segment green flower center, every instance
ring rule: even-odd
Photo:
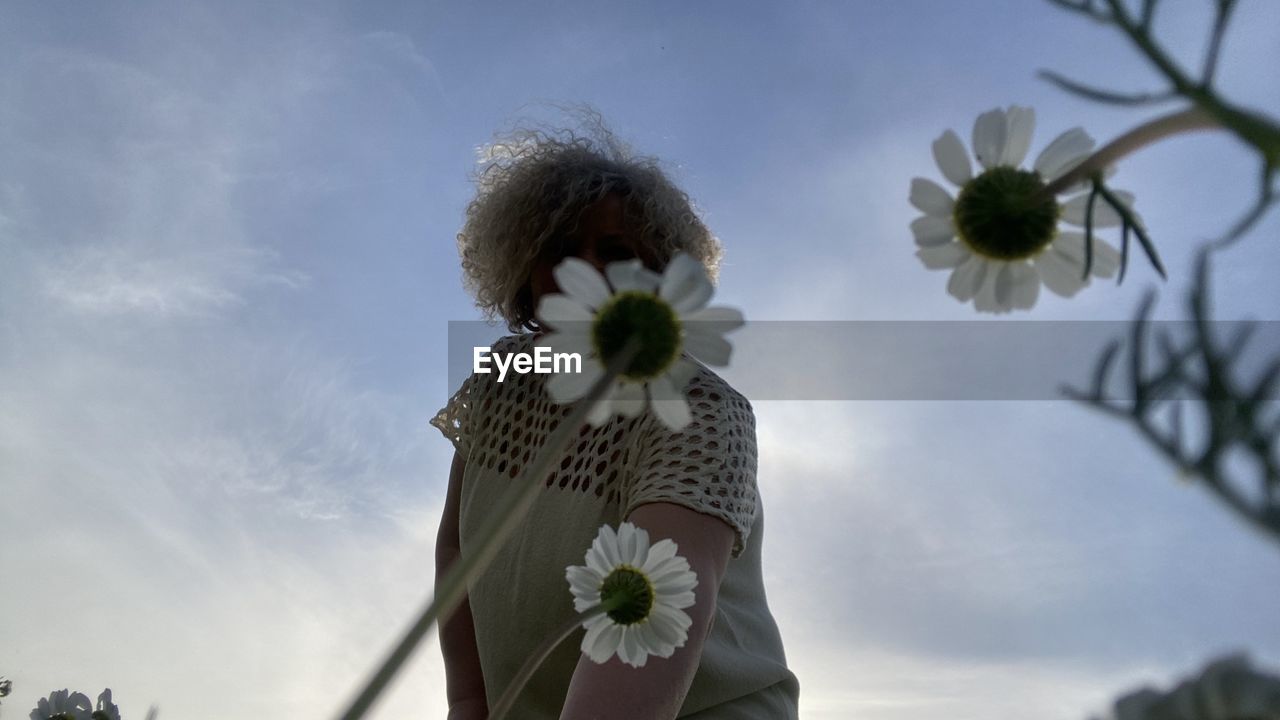
[[[623,377],[637,381],[652,379],[668,369],[678,356],[682,346],[681,327],[676,313],[668,304],[653,293],[632,290],[613,295],[599,310],[592,329],[592,341],[597,355],[607,364],[611,358],[621,351],[633,335],[640,341],[640,351],[622,372]]]
[[[1055,238],[1061,209],[1055,198],[1042,192],[1046,185],[1038,173],[1005,166],[998,166],[987,170],[969,182],[961,189],[953,210],[953,219],[960,238],[973,252],[991,259],[1008,261],[1028,258],[1036,255]]]
[[[644,572],[625,564],[617,567],[604,580],[601,587],[601,604],[607,609],[606,614],[617,624],[628,625],[645,620],[649,615],[655,601],[655,589]]]

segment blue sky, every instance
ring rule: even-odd
[[[5,501],[0,507],[0,672],[16,684],[5,705],[23,712],[49,689],[113,690],[130,717],[157,703],[164,717],[317,716],[340,706],[430,592],[433,546],[451,447],[426,423],[445,399],[446,323],[478,317],[461,284],[454,244],[479,146],[520,116],[555,120],[544,102],[592,103],[636,149],[663,158],[727,248],[718,298],[757,320],[976,320],[945,293],[946,275],[920,268],[909,233],[911,177],[941,179],[928,148],[945,128],[967,137],[975,116],[995,106],[1032,105],[1038,113],[1032,153],[1075,124],[1104,141],[1151,116],[1147,111],[1101,107],[1064,94],[1034,76],[1041,67],[1120,89],[1158,89],[1160,82],[1117,33],[1038,2],[919,2],[631,4],[325,3],[7,3],[0,12],[0,471]],[[1130,430],[1064,402],[766,402],[758,403],[769,598],[800,681],[805,718],[1083,718],[1132,685],[1167,682],[1222,651],[1244,647],[1275,668],[1280,646],[1268,597],[1280,582],[1280,555],[1159,460]],[[1157,315],[1177,319],[1195,243],[1225,229],[1246,206],[1256,172],[1248,153],[1229,137],[1208,133],[1173,140],[1123,162],[1114,184],[1132,190],[1171,272]],[[1240,102],[1279,115],[1280,6],[1243,1],[1221,67],[1223,91]],[[1218,265],[1218,317],[1280,319],[1275,214]],[[1156,274],[1137,261],[1123,287],[1098,282],[1070,301],[1044,294],[1029,319],[1127,319]],[[422,649],[377,715],[443,717],[443,669],[435,643]],[[1156,26],[1178,59],[1196,65],[1208,4],[1172,3]]]

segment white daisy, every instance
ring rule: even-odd
[[[62,689],[51,693],[48,698],[41,698],[29,716],[31,720],[89,720],[93,709],[91,702],[87,696],[82,693]]]
[[[676,555],[677,545],[669,538],[650,545],[647,531],[625,521],[616,532],[605,524],[585,556],[586,566],[569,566],[565,572],[579,614],[601,606],[607,611],[584,621],[586,632],[580,649],[595,662],[604,663],[616,653],[622,662],[637,668],[645,665],[648,655],[667,658],[685,644],[692,621],[683,609],[694,605],[697,578],[685,558]]]
[[[1060,202],[1057,197],[1045,197],[1042,189],[1086,159],[1095,143],[1081,128],[1070,129],[1053,140],[1037,157],[1030,170],[1019,169],[1029,149],[1035,122],[1033,109],[1012,106],[1006,110],[995,109],[978,116],[973,129],[973,153],[983,171],[975,177],[966,150],[956,133],[949,129],[933,143],[933,154],[943,175],[960,190],[955,198],[942,186],[923,178],[913,178],[909,202],[926,214],[911,223],[919,257],[928,269],[952,269],[947,291],[963,303],[973,299],[977,311],[998,313],[1034,307],[1042,283],[1055,294],[1069,298],[1090,282],[1084,275],[1086,250],[1083,232],[1058,230],[1059,221],[1084,228],[1089,192],[1082,192]],[[1114,247],[1093,238],[1091,274],[1100,277],[1113,277],[1119,265],[1120,255]],[[1094,201],[1093,228],[1120,226],[1121,216],[1099,197]],[[1128,207],[1133,203],[1132,193],[1113,191]],[[1085,183],[1072,187],[1071,192],[1089,189]]]
[[[673,430],[683,429],[693,418],[682,390],[698,369],[685,352],[710,365],[727,366],[732,347],[722,335],[744,324],[741,311],[725,307],[706,307],[713,290],[700,263],[682,252],[672,259],[660,277],[635,260],[608,264],[604,277],[590,264],[573,256],[565,259],[553,272],[561,293],[543,296],[536,312],[541,323],[555,331],[538,338],[537,345],[553,348],[555,352],[578,353],[583,359],[581,373],[560,373],[547,380],[547,391],[557,403],[569,403],[585,396],[605,371],[605,364],[634,336],[639,338],[641,350],[588,415],[588,423],[598,427],[616,414],[634,418],[650,406],[660,421]]]

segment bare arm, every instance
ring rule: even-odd
[[[719,586],[727,567],[734,541],[734,530],[722,520],[673,503],[657,502],[637,506],[626,520],[648,531],[651,544],[668,537],[678,545],[678,554],[686,558],[698,579],[695,604],[685,610],[692,620],[687,643],[669,658],[649,657],[644,667],[634,668],[624,664],[615,656],[605,663],[597,664],[584,655],[580,658],[569,688],[560,720],[670,720],[676,717],[698,668],[704,643],[714,617]]]
[[[488,716],[485,688],[475,637],[475,629],[468,598],[465,594],[456,609],[443,617],[440,628],[440,642],[446,673],[446,689],[449,706],[448,720],[485,720]],[[440,582],[454,561],[459,557],[458,512],[462,478],[465,468],[465,460],[455,452],[452,463],[443,511],[436,542],[436,584]]]

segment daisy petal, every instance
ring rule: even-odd
[[[597,575],[603,580],[605,576],[609,574],[609,561],[599,550],[593,542],[586,552],[586,568]]]
[[[696,325],[701,331],[723,334],[743,326],[745,322],[742,312],[735,308],[722,306],[713,306],[685,314],[680,318],[687,329],[691,325]]]
[[[589,412],[586,419],[588,424],[593,427],[600,427],[610,420],[613,416],[614,412],[612,403],[618,388],[617,382],[611,384],[606,392]]]
[[[1062,232],[1052,245],[1051,250],[1063,259],[1073,265],[1078,276],[1083,273],[1085,262],[1085,237],[1083,233],[1075,232]],[[1092,261],[1090,275],[1106,278],[1113,276],[1119,268],[1119,252],[1109,244],[1101,241],[1095,236],[1092,249]]]
[[[655,565],[650,572],[651,579],[656,585],[660,585],[672,576],[688,572],[690,567],[686,558],[676,555],[674,555]]]
[[[675,624],[665,621],[665,618],[651,618],[648,624],[655,636],[667,647],[671,648],[672,652],[677,647],[683,644],[684,639],[680,630]]]
[[[987,272],[988,261],[978,256],[972,254],[968,259],[959,265],[953,272],[948,282],[947,292],[960,301],[966,302],[974,297],[980,288]]]
[[[1084,193],[1068,199],[1062,206],[1061,218],[1063,222],[1081,227],[1085,226],[1090,193]],[[1093,218],[1093,228],[1115,227],[1121,225],[1121,218],[1114,208],[1099,195],[1094,201]]]
[[[588,308],[576,299],[564,294],[551,294],[541,297],[536,312],[537,318],[547,325],[554,327],[558,327],[566,323],[583,322],[590,322],[593,318],[592,310]]]
[[[680,633],[680,640],[676,643],[677,647],[682,647],[687,637],[687,631],[692,623],[691,618],[682,609],[674,608],[665,603],[661,604],[655,604],[650,617],[655,620],[659,618]]]
[[[652,408],[656,417],[667,427],[675,432],[681,430],[692,422],[692,414],[687,401],[681,392],[676,389],[669,376],[664,375],[653,380],[649,385],[652,396]]]
[[[583,650],[594,662],[601,664],[608,661],[619,648],[621,633],[621,626],[608,621],[600,629],[589,646],[587,644],[587,639],[585,635]]]
[[[618,546],[621,564],[636,565],[635,555],[640,540],[639,535],[640,529],[630,522],[622,522],[618,530]]]
[[[989,169],[998,165],[1007,142],[1007,123],[1004,111],[998,108],[981,114],[975,122],[972,137],[973,150],[976,158],[983,168]]]
[[[587,601],[598,600],[600,578],[599,575],[586,566],[571,566],[566,569],[566,578],[570,585],[571,593],[575,596],[575,601],[580,600]]]
[[[1087,280],[1082,279],[1083,271],[1082,267],[1061,253],[1050,250],[1042,253],[1035,258],[1034,264],[1041,280],[1048,289],[1061,297],[1068,298],[1072,297],[1087,284]]]
[[[628,563],[635,567],[641,567],[644,563],[650,551],[650,538],[648,532],[642,528],[636,527],[634,534],[634,546],[631,559]],[[625,523],[629,525],[632,523]]]
[[[1004,308],[1028,309],[1033,307],[1038,297],[1040,281],[1035,269],[1025,262],[1011,262],[1003,265],[997,275],[995,288],[996,302]]]
[[[648,622],[636,624],[635,628],[636,632],[640,634],[640,639],[642,643],[647,649],[649,653],[656,656],[665,658],[669,657],[673,654],[674,648],[671,644],[664,642],[655,631],[652,623]]]
[[[1016,282],[1015,271],[1017,264],[1006,262],[998,265],[995,278],[995,301],[1002,306],[1011,307],[1014,286]]]
[[[560,290],[578,300],[590,309],[596,309],[606,301],[611,293],[604,279],[594,267],[582,259],[574,257],[566,257],[553,271],[553,275]]]
[[[713,294],[713,287],[707,279],[703,265],[685,253],[679,253],[673,258],[664,271],[659,289],[659,296],[669,303],[677,313],[683,313],[703,307]]]
[[[644,573],[651,575],[655,570],[659,564],[675,556],[678,548],[674,542],[668,538],[665,538],[651,545],[649,556],[645,563],[641,568]]]
[[[606,524],[601,526],[597,536],[593,542],[592,549],[601,557],[608,568],[612,569],[621,563],[621,556],[618,550],[618,535],[614,528]]]
[[[1000,270],[1000,265],[993,263],[988,263],[988,268],[982,282],[973,299],[975,308],[978,312],[999,314],[1010,312],[1010,307],[1000,304],[996,298],[996,279]]]
[[[1040,174],[1046,182],[1052,182],[1083,160],[1093,148],[1095,142],[1082,128],[1077,127],[1068,130],[1057,137],[1039,154],[1033,165],[1033,169]]]
[[[1006,142],[999,164],[1012,167],[1018,167],[1024,160],[1029,148],[1035,124],[1034,109],[1016,106],[1011,106],[1006,114],[1007,130]]]
[[[644,411],[646,403],[646,397],[643,383],[629,382],[621,382],[612,402],[613,412],[629,418],[637,417]]]
[[[644,666],[647,658],[647,654],[638,642],[638,636],[630,626],[623,628],[622,638],[620,644],[620,656],[626,663],[638,668]]]
[[[927,269],[936,270],[956,267],[973,254],[960,242],[953,242],[938,246],[921,248],[916,251],[916,256],[921,259]]]
[[[657,592],[666,595],[679,595],[693,590],[697,585],[696,575],[691,572],[687,561],[682,558],[677,557],[659,566],[651,574],[651,580]],[[677,559],[681,562],[671,562]]]
[[[585,333],[590,329],[586,323],[574,323],[564,330],[542,334],[535,339],[535,347],[547,347],[555,352],[568,353],[577,353],[585,358],[591,356],[594,351],[589,336]]]
[[[691,379],[699,372],[699,364],[682,357],[675,362],[672,367],[668,370],[667,375],[671,380],[675,388],[682,392],[688,384]]]
[[[1093,275],[1102,278],[1109,278],[1114,276],[1119,269],[1120,261],[1120,254],[1118,250],[1109,244],[1095,240],[1093,251],[1093,260],[1091,271]]]
[[[548,378],[546,384],[546,389],[552,400],[558,404],[564,404],[573,402],[587,395],[593,385],[603,374],[603,369],[598,363],[589,361],[583,363],[582,372],[578,373],[557,373]]]
[[[947,191],[939,185],[927,179],[921,178],[912,178],[909,200],[913,206],[930,216],[946,218],[950,217],[954,203],[953,199]]]
[[[972,167],[965,149],[958,135],[953,130],[947,130],[932,144],[933,156],[944,176],[951,182],[957,186],[962,186],[972,178]]]
[[[616,292],[637,291],[654,292],[661,281],[660,276],[645,268],[639,259],[610,263],[605,269],[606,276]]]
[[[950,218],[943,218],[925,215],[910,223],[916,244],[922,247],[934,246],[950,242],[956,235]]]
[[[684,350],[706,364],[716,366],[728,366],[732,348],[729,342],[716,333],[704,331],[697,323],[686,328],[686,335],[684,339]]]

